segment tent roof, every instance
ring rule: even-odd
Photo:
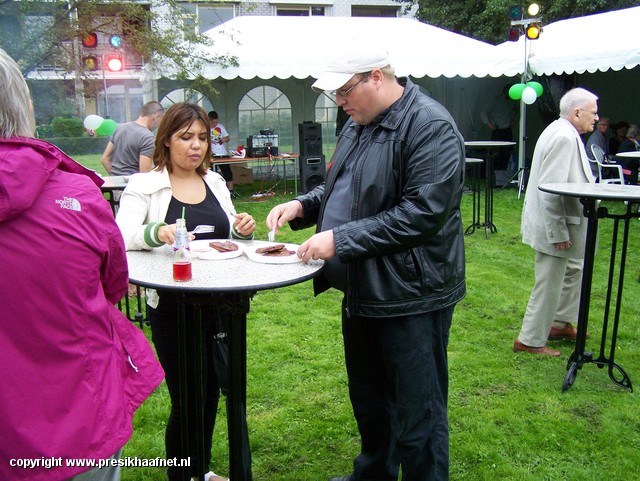
[[[640,7],[631,8],[563,20],[545,25],[539,39],[526,42],[530,47],[528,58],[531,72],[538,75],[566,74],[613,70],[630,69],[640,65],[640,43],[636,29],[640,24]],[[524,36],[517,42],[507,42],[496,47],[500,57],[511,58],[520,52],[521,64],[519,68],[520,74],[524,68]]]
[[[205,33],[216,42],[208,53],[215,55],[230,55],[238,58],[239,66],[224,67],[214,64],[206,65],[202,73],[205,78],[218,78],[231,79],[239,77],[246,79],[258,77],[264,79],[275,77],[282,79],[293,77],[300,79],[319,76],[330,59],[351,39],[387,43],[390,59],[398,75],[410,75],[416,78],[428,77],[469,77],[502,76],[503,72],[500,59],[492,63],[486,61],[495,47],[486,43],[411,19],[403,18],[335,17],[312,16],[308,17],[248,16],[239,16]]]

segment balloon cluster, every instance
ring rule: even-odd
[[[514,100],[518,100],[522,99],[525,104],[530,105],[534,103],[537,98],[541,96],[543,92],[543,88],[541,84],[535,81],[531,81],[524,84],[521,83],[512,85],[508,92],[510,98]]]
[[[94,131],[97,135],[102,136],[112,136],[116,129],[117,124],[114,120],[110,119],[104,119],[103,117],[96,115],[92,114],[87,116],[84,120],[83,125],[87,130]]]

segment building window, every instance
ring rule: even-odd
[[[325,6],[306,6],[284,7],[279,6],[277,9],[277,16],[325,16]]]
[[[215,6],[209,4],[191,3],[180,3],[181,7],[192,16],[192,20],[184,22],[187,28],[196,28],[196,18],[197,20],[197,28],[196,33],[203,33],[225,22],[234,18],[235,12],[233,5]]]
[[[397,17],[398,15],[399,7],[391,6],[369,6],[361,5],[363,6],[352,5],[351,10],[351,17]]]

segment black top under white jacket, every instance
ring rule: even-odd
[[[460,203],[464,181],[465,142],[445,107],[423,94],[409,79],[398,79],[405,88],[403,95],[377,120],[369,126],[359,126],[350,119],[341,134],[324,183],[308,193],[297,198],[303,205],[303,217],[293,220],[290,224],[293,230],[321,224],[324,208],[337,176],[347,160],[354,161],[348,156],[357,143],[360,128],[374,128],[372,140],[360,155],[353,176],[353,199],[351,207],[351,221],[334,228],[336,254],[340,261],[348,265],[347,289],[345,295],[347,314],[375,317],[403,316],[436,310],[456,303],[465,296],[465,265]],[[316,295],[329,288],[326,278],[320,276],[313,281]]]

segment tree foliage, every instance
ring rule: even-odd
[[[519,3],[511,0],[464,0],[443,2],[439,0],[398,0],[404,3],[417,6],[416,16],[420,21],[493,44],[501,43],[507,40],[506,35],[510,24],[510,20],[507,13],[509,6]],[[536,2],[542,7],[539,15],[545,24],[559,20],[637,6],[637,0],[541,0]],[[520,4],[525,7],[534,1]],[[593,32],[594,38],[598,32]]]
[[[83,63],[82,39],[91,32],[103,34],[105,39],[112,35],[121,35],[123,39],[123,49],[125,53],[141,60],[147,67],[161,69],[170,67],[175,78],[194,78],[203,64],[207,62],[215,62],[223,64],[233,63],[236,59],[225,57],[213,57],[206,53],[206,48],[211,45],[211,39],[198,33],[196,17],[179,6],[177,0],[154,0],[152,9],[147,2],[132,1],[74,0],[65,2],[46,0],[0,0],[0,25],[4,33],[0,37],[0,46],[17,61],[25,75],[42,66],[53,66],[58,73],[75,73],[84,78],[100,76],[95,72],[89,71]]]

